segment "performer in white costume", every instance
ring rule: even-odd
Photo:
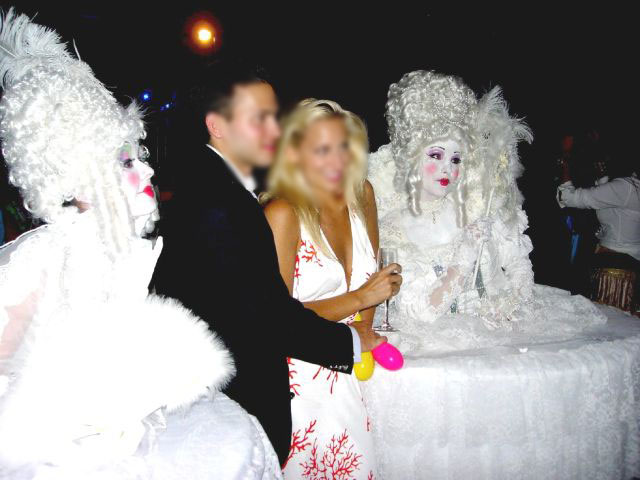
[[[515,181],[521,170],[516,148],[519,140],[531,141],[531,133],[521,121],[510,118],[498,86],[477,102],[474,93],[458,78],[420,70],[408,74],[390,88],[387,117],[392,141],[370,156],[370,179],[376,192],[380,214],[381,246],[398,248],[406,279],[396,301],[398,326],[403,332],[404,351],[423,349],[429,351],[491,346],[505,342],[501,332],[547,335],[572,334],[586,326],[604,323],[605,319],[592,303],[581,297],[569,297],[565,292],[535,285],[528,255],[532,249],[531,241],[524,233],[528,225],[526,215],[521,208],[522,198]],[[544,318],[540,318],[540,308],[548,308]]]
[[[525,233],[527,221],[515,180],[522,170],[515,147],[520,140],[531,140],[531,133],[521,121],[510,117],[498,87],[480,99],[458,78],[425,71],[409,72],[390,88],[387,115],[391,142],[370,156],[369,180],[374,185],[380,217],[380,247],[396,247],[405,282],[391,311],[391,323],[401,331],[387,335],[405,354],[405,368],[394,373],[379,369],[364,387],[365,401],[372,420],[377,463],[382,478],[477,479],[525,478],[629,478],[640,473],[640,324],[617,310],[596,306],[583,297],[534,283],[528,255],[533,246]]]
[[[0,76],[3,93],[0,103],[0,136],[11,182],[19,188],[29,212],[47,223],[0,249],[0,478],[266,478],[282,478],[277,459],[258,422],[219,391],[234,373],[233,362],[227,350],[204,323],[175,301],[148,294],[147,287],[162,245],[161,237],[154,241],[142,238],[152,230],[158,209],[150,179],[154,171],[143,161],[149,153],[138,143],[146,136],[140,112],[135,104],[123,109],[86,64],[71,56],[56,33],[10,11],[0,15]]]

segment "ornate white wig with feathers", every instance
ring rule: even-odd
[[[11,9],[5,14],[0,13],[0,85],[4,91],[0,103],[0,137],[3,154],[9,169],[9,179],[21,192],[26,208],[36,217],[50,223],[77,212],[72,200],[81,200],[92,205],[101,224],[107,249],[112,254],[128,250],[128,240],[133,234],[133,224],[127,203],[120,187],[117,152],[126,140],[135,144],[145,135],[140,109],[134,102],[127,108],[121,107],[108,89],[95,78],[90,67],[79,59],[72,56],[56,32],[34,23],[25,15],[18,15]]]
[[[395,168],[394,187],[397,192],[407,192],[410,211],[415,215],[420,215],[420,185],[422,181],[419,158],[420,149],[438,140],[454,140],[461,146],[463,158],[461,179],[453,193],[457,208],[459,226],[483,216],[491,190],[497,197],[496,205],[508,207],[501,214],[508,217],[515,213],[516,207],[520,207],[522,199],[515,182],[522,170],[516,147],[520,141],[532,141],[532,135],[528,127],[519,119],[510,116],[500,87],[495,87],[478,101],[475,94],[460,78],[431,71],[420,70],[405,74],[398,82],[390,86],[386,113]]]
[[[475,109],[477,102],[474,92],[457,77],[444,75],[431,71],[420,70],[405,74],[398,82],[391,85],[389,89],[386,116],[388,123],[391,146],[396,167],[394,186],[398,192],[406,191],[408,195],[409,207],[414,215],[420,215],[420,192],[421,176],[420,149],[436,141],[450,139],[457,141],[462,148],[463,168],[474,145],[473,128]],[[459,208],[463,201],[464,189],[464,182],[459,182],[454,192]]]

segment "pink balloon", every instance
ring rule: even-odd
[[[389,370],[399,370],[404,365],[404,358],[400,351],[395,347],[387,342],[385,342],[375,348],[372,352],[374,359],[383,367]]]

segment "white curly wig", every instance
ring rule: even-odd
[[[126,141],[136,144],[145,136],[141,113],[135,102],[126,109],[118,104],[111,92],[95,78],[90,67],[79,59],[73,58],[56,32],[31,22],[27,15],[18,15],[11,9],[4,15],[0,11],[0,85],[4,91],[0,103],[0,137],[3,155],[8,166],[10,181],[20,189],[26,208],[37,218],[52,223],[79,210],[69,202],[75,199],[90,203],[100,222],[104,240],[113,252],[125,251],[133,234],[133,224],[128,205],[120,186],[118,151]]]
[[[473,127],[477,100],[474,92],[457,77],[440,74],[433,71],[418,70],[404,75],[399,82],[392,84],[389,88],[386,116],[388,123],[392,150],[396,168],[394,186],[398,192],[406,191],[409,197],[409,207],[414,215],[420,215],[420,153],[421,149],[438,140],[452,139],[457,141],[462,148],[463,166],[469,159],[474,144]],[[455,194],[461,204],[465,187],[459,181]]]

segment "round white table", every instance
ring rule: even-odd
[[[373,425],[379,477],[385,480],[444,479],[628,479],[640,475],[640,320],[610,307],[600,307],[608,318],[607,324],[586,330],[568,340],[535,344],[517,344],[433,355],[405,356],[405,368],[394,373],[378,367],[372,379],[363,384],[365,399]]]

